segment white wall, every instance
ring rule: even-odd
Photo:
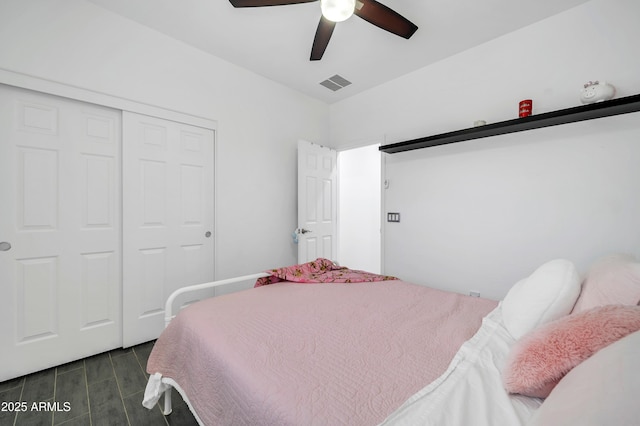
[[[381,267],[381,224],[380,220],[381,198],[381,154],[376,144],[338,152],[339,198],[338,229],[338,260],[341,264],[350,268],[380,273]]]
[[[385,194],[387,211],[401,211],[402,223],[385,225],[385,272],[408,280],[466,293],[477,289],[484,297],[501,298],[512,284],[541,263],[557,256],[571,259],[583,270],[598,256],[611,251],[627,251],[640,257],[640,197],[640,112],[629,115],[385,156],[385,176],[391,183]],[[468,127],[477,119],[493,122],[516,118],[518,100],[533,98],[535,114],[579,105],[579,90],[587,80],[606,80],[618,87],[618,97],[640,93],[640,56],[638,52],[640,4],[637,0],[595,0],[330,106],[331,139],[335,146],[350,146],[355,140],[383,138],[390,143]]]
[[[221,278],[296,262],[296,247],[291,243],[290,232],[296,225],[296,145],[300,138],[328,145],[328,106],[246,70],[207,54],[81,0],[3,0],[0,4],[0,69],[7,70],[215,120],[218,124],[216,169],[217,276]]]

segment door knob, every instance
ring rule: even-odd
[[[298,231],[302,234],[304,234],[312,232],[312,231],[302,228]]]
[[[11,244],[8,242],[0,242],[0,251],[9,251],[11,248]]]
[[[206,239],[207,238],[211,237],[212,233],[209,231],[208,230],[205,234]]]

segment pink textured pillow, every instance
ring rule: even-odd
[[[582,289],[572,312],[577,313],[599,306],[613,304],[636,305],[640,303],[640,264],[631,255],[615,254],[598,259],[590,268],[582,284]]]
[[[640,306],[609,305],[594,308],[581,313],[569,315],[540,327],[525,336],[516,343],[508,356],[503,374],[503,382],[507,391],[534,397],[546,398],[558,382],[573,368],[602,348],[640,329]]]

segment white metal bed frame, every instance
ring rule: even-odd
[[[169,296],[165,304],[165,328],[169,325],[170,321],[176,316],[173,312],[173,305],[177,297],[183,294],[206,289],[218,287],[239,282],[254,280],[271,275],[269,273],[261,272],[263,273],[258,273],[247,275],[200,284],[183,287],[176,290]],[[164,392],[164,405],[162,408],[163,415],[169,415],[172,411],[171,391],[173,386],[172,381],[166,381],[163,377],[162,382],[170,386]]]

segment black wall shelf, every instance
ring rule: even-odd
[[[640,94],[606,101],[593,104],[589,104],[532,116],[494,123],[441,134],[380,146],[379,150],[388,153],[395,153],[465,141],[499,135],[564,124],[622,114],[640,111]]]

